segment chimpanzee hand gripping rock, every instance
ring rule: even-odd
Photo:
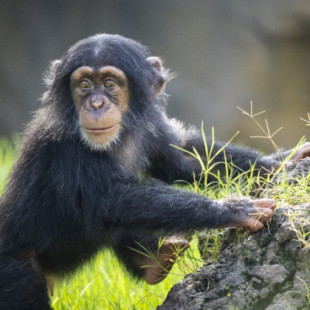
[[[24,133],[18,159],[12,171],[0,204],[0,309],[11,310],[50,310],[48,288],[52,289],[52,276],[69,274],[104,247],[111,248],[132,275],[143,279],[150,284],[156,284],[165,277],[175,255],[175,247],[180,246],[185,250],[190,244],[186,241],[172,236],[189,230],[222,227],[242,227],[255,231],[261,229],[265,221],[272,216],[275,204],[273,200],[244,200],[239,205],[213,201],[199,195],[173,188],[168,185],[180,179],[192,182],[193,173],[201,173],[198,163],[171,144],[190,150],[194,147],[203,154],[204,150],[203,141],[195,128],[185,127],[177,121],[166,116],[163,102],[165,97],[163,90],[168,74],[157,57],[150,57],[147,49],[135,41],[116,35],[101,34],[80,41],[70,48],[61,59],[53,62],[46,80],[47,90],[42,97],[43,105],[36,113]],[[263,157],[253,150],[230,145],[226,149],[226,157],[231,159],[241,169],[246,170],[255,162],[258,169],[264,167],[268,169],[278,165],[276,156]],[[159,263],[152,262],[132,249],[139,248],[138,243],[154,252]],[[169,235],[159,252],[157,250],[159,234]],[[302,157],[309,150],[305,146],[297,155]],[[214,152],[221,148],[222,143],[215,143]],[[219,154],[217,161],[222,163],[223,157]],[[144,265],[153,265],[148,268],[140,268]]]

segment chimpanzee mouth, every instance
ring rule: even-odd
[[[86,131],[84,132],[91,133],[99,134],[102,133],[107,132],[113,129],[116,125],[116,124],[106,127],[102,128],[90,128],[84,127],[82,128]]]

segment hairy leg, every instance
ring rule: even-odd
[[[47,291],[47,286],[45,278],[39,267],[32,257],[27,257],[20,255],[0,254],[0,309],[13,310],[51,310],[49,303],[49,299]]]
[[[129,272],[134,276],[142,279],[149,284],[154,285],[164,280],[169,273],[175,262],[178,255],[184,252],[190,245],[188,241],[180,237],[172,236],[161,241],[160,237],[152,235],[140,233],[132,234],[134,233],[124,233],[119,239],[117,244],[114,248],[118,258],[122,261]]]
[[[158,250],[154,254],[154,258],[145,258],[143,262],[146,267],[143,275],[143,279],[149,284],[156,284],[164,280],[169,273],[175,262],[179,254],[183,253],[185,251],[190,247],[190,243],[187,240],[173,236],[166,239]]]

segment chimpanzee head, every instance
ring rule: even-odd
[[[151,57],[147,48],[135,41],[118,35],[111,35],[101,34],[79,41],[68,50],[61,59],[53,62],[47,82],[49,90],[43,98],[44,102],[50,103],[59,106],[59,110],[63,111],[63,116],[67,119],[71,119],[75,124],[84,142],[93,149],[100,150],[105,150],[115,143],[126,126],[125,115],[130,114],[132,119],[141,119],[160,96],[168,75],[159,58]]]

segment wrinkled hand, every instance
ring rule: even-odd
[[[250,231],[255,232],[263,228],[266,221],[271,218],[274,212],[276,205],[276,201],[272,199],[263,199],[253,200],[246,198],[240,199],[230,199],[221,201],[222,204],[227,205],[231,208],[232,216],[232,222],[224,226],[229,227],[242,228]]]
[[[247,219],[243,222],[242,223],[240,227],[247,229],[251,231],[257,231],[263,228],[264,226],[263,222],[264,223],[271,218],[274,212],[276,205],[276,204],[275,200],[271,199],[260,199],[252,202],[252,208],[254,208],[254,212],[252,212],[248,213],[248,219]]]

